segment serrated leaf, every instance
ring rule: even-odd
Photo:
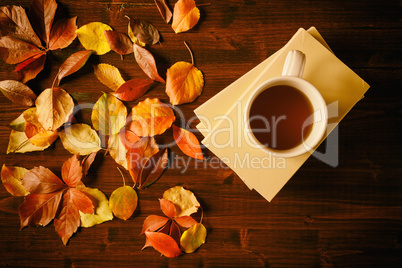
[[[133,44],[131,40],[126,34],[115,31],[105,31],[105,35],[108,43],[111,49],[112,50],[121,55],[125,55],[133,53]]]
[[[145,94],[154,82],[153,80],[145,79],[133,79],[124,83],[120,86],[116,92],[110,93],[121,100],[126,101],[132,101],[139,98]]]
[[[56,12],[57,4],[55,0],[34,0],[31,5],[29,11],[29,17],[32,24],[34,28],[38,34],[40,38],[48,44],[49,42],[50,33]]]
[[[100,22],[92,22],[79,28],[76,32],[79,40],[86,50],[93,50],[95,54],[100,55],[105,54],[111,50],[103,31],[113,30],[110,26]]]
[[[0,39],[0,58],[4,60],[7,64],[16,64],[28,59],[38,54],[42,53],[42,50],[33,45],[19,39],[15,38],[11,36],[2,36]]]
[[[14,196],[25,196],[29,193],[22,184],[22,179],[23,175],[30,171],[29,170],[25,168],[22,167],[12,166],[9,167],[4,164],[1,169],[1,179],[4,186],[9,193]]]
[[[132,187],[128,186],[122,186],[113,191],[111,195],[109,200],[109,204],[110,208],[115,216],[121,219],[126,220],[131,217],[137,207],[138,197],[135,191]]]
[[[207,235],[207,231],[203,224],[200,223],[196,223],[182,234],[180,241],[180,244],[184,251],[184,252],[188,253],[192,253],[201,246],[201,245],[205,243],[206,235]]]
[[[50,34],[49,45],[49,49],[51,50],[62,49],[67,47],[73,42],[76,37],[76,29],[77,31],[76,21],[77,17],[75,17],[68,19],[64,19],[64,18],[57,21],[56,22],[53,26]]]
[[[164,79],[158,74],[158,71],[156,65],[155,60],[153,56],[149,51],[142,47],[134,43],[134,55],[137,62],[140,67],[144,72],[147,76],[153,80],[160,82],[165,83]]]
[[[144,221],[142,230],[140,234],[140,235],[146,232],[147,231],[153,232],[156,231],[164,226],[169,220],[169,218],[161,216],[153,215],[149,215]]]
[[[174,204],[170,201],[165,199],[159,199],[160,203],[160,206],[162,211],[167,217],[171,218],[171,219],[175,217],[176,213],[176,208]]]
[[[68,151],[73,154],[86,155],[99,151],[101,148],[101,142],[99,137],[95,130],[92,129],[89,125],[83,124],[73,124],[72,126],[66,127],[62,130],[59,133],[60,138],[64,147]]]
[[[111,65],[101,63],[103,64],[94,65],[94,72],[99,81],[114,91],[118,90],[125,82],[125,81],[122,77],[119,70],[115,67]]]
[[[5,80],[0,82],[0,91],[10,100],[14,103],[18,105],[25,106],[30,106],[34,105],[34,102],[37,97],[36,95],[29,87],[22,83],[18,81],[12,80]]]
[[[57,131],[45,130],[39,122],[36,113],[37,108],[33,107],[24,111],[23,114],[25,121],[25,133],[29,139],[32,144],[36,146],[48,146],[52,144],[56,140],[58,136]]]
[[[77,157],[77,155],[74,155],[62,164],[62,177],[64,182],[70,187],[76,187],[79,182],[81,182],[81,179],[83,175],[82,168],[81,164]]]
[[[175,217],[174,219],[176,223],[185,228],[189,228],[193,226],[193,225],[197,223],[197,221],[193,218],[190,216],[183,216],[179,217]]]
[[[24,83],[34,78],[43,70],[46,60],[46,52],[42,52],[28,59],[16,66],[15,70],[13,71],[18,73],[18,80]]]
[[[185,189],[181,186],[175,186],[165,191],[163,195],[163,198],[170,201],[177,206],[175,207],[177,208],[181,208],[177,210],[177,212],[176,217],[187,216],[188,216],[196,212],[200,206],[200,205],[195,196],[191,191]]]
[[[83,50],[85,51],[80,51],[73,54],[68,57],[64,63],[60,66],[59,71],[57,77],[58,81],[57,85],[59,85],[61,80],[62,79],[67,76],[72,74],[79,70],[82,66],[83,67],[91,55],[92,55],[93,51],[89,50]]]
[[[40,167],[35,167],[25,174],[22,178],[22,184],[29,193],[33,194],[42,194],[53,193],[64,189],[68,186],[62,182],[52,171],[42,166],[38,166]]]
[[[198,23],[200,16],[200,12],[198,8],[197,8],[194,0],[180,0],[178,1],[177,1],[174,7],[173,16],[172,27],[175,32],[178,33],[187,31],[192,28]]]
[[[113,219],[113,214],[109,207],[109,202],[105,194],[98,189],[86,187],[84,188],[80,188],[80,191],[87,195],[92,202],[94,206],[94,210],[95,210],[93,214],[86,214],[80,211],[81,223],[81,227],[90,227]]]
[[[179,248],[177,243],[173,238],[168,235],[164,233],[158,232],[150,232],[146,231],[145,234],[147,238],[155,250],[159,251],[160,253],[169,258],[177,257],[178,256],[182,254],[181,250]]]
[[[177,126],[173,125],[172,127],[174,139],[176,143],[182,152],[191,157],[197,159],[204,160],[199,141],[193,133],[187,130]]]

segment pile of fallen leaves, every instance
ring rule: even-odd
[[[131,217],[137,206],[138,197],[135,189],[145,188],[157,181],[168,166],[168,149],[158,146],[154,136],[163,134],[167,129],[172,128],[173,137],[181,151],[192,158],[204,159],[199,142],[193,133],[181,123],[176,124],[177,120],[172,106],[192,102],[201,94],[204,84],[203,75],[194,65],[193,54],[185,42],[193,63],[181,61],[174,64],[167,70],[166,81],[159,75],[154,57],[146,47],[160,42],[160,33],[151,23],[137,18],[128,18],[128,32],[124,33],[115,31],[108,25],[101,22],[93,22],[77,28],[77,18],[60,18],[56,16],[57,4],[55,0],[34,0],[27,14],[24,8],[16,6],[0,6],[0,58],[9,64],[18,64],[15,69],[18,74],[18,80],[0,80],[0,89],[9,100],[18,105],[30,107],[10,124],[11,130],[7,153],[21,153],[45,150],[59,138],[64,148],[74,155],[63,163],[60,180],[51,170],[41,166],[28,170],[22,167],[2,165],[1,179],[8,192],[15,196],[25,196],[25,200],[19,208],[21,226],[45,226],[53,220],[57,232],[65,245],[79,226],[90,227],[116,217],[126,220]],[[152,215],[145,220],[142,232],[148,237],[145,247],[152,246],[167,257],[175,257],[183,252],[190,253],[205,242],[206,228],[189,216],[201,207],[192,192],[180,187],[175,187],[166,191],[160,202],[162,211],[167,217]],[[80,70],[92,55],[102,55],[112,50],[121,55],[133,54],[136,61],[148,78],[124,80],[116,67],[102,63],[94,66],[94,73],[100,82],[110,88],[111,92],[103,93],[92,108],[91,125],[76,122],[75,113],[77,109],[70,94],[60,87],[62,79]],[[130,173],[134,186],[123,186],[113,191],[109,200],[100,190],[87,187],[82,182],[99,150],[105,150],[118,164]],[[44,90],[37,96],[25,83],[38,75],[44,68],[47,53],[68,47],[77,36],[84,49],[70,55],[60,67],[51,87]],[[196,25],[200,17],[200,13],[193,0],[178,0],[172,13],[164,0],[155,0],[155,4],[167,24],[172,18],[172,28],[177,33],[188,31]],[[157,98],[148,98],[132,107],[127,107],[125,102],[136,100],[145,94],[154,82],[166,83],[166,93],[169,97],[171,105],[162,102]],[[179,227],[188,228],[182,235]]]

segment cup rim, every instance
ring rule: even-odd
[[[321,94],[316,87],[309,82],[299,77],[283,76],[272,78],[260,84],[247,100],[244,115],[244,131],[253,144],[266,153],[270,153],[277,157],[283,157],[287,158],[299,156],[315,148],[319,143],[323,137],[326,131],[328,118],[327,106],[325,101]],[[314,117],[316,117],[316,113],[321,117],[319,121],[314,123],[311,131],[307,138],[298,146],[285,150],[278,150],[267,147],[260,143],[254,135],[251,129],[249,117],[250,111],[252,104],[258,95],[264,91],[276,85],[287,85],[295,88],[305,94],[313,107]]]

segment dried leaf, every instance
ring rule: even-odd
[[[67,92],[62,89],[58,87],[50,88],[43,91],[38,97],[35,102],[37,109],[37,113],[38,119],[44,129],[49,130],[56,130],[67,121],[70,115],[73,113],[74,103],[71,97]]]
[[[172,127],[174,139],[181,150],[184,153],[189,156],[197,159],[204,160],[204,158],[201,150],[199,141],[193,133],[187,130],[177,126],[173,125]]]
[[[169,231],[169,236],[170,236],[175,240],[178,245],[180,245],[181,232],[179,227],[175,221],[173,220],[171,223]]]
[[[36,146],[31,143],[25,133],[26,132],[20,132],[15,130],[11,130],[8,147],[6,152],[7,154],[12,153],[21,153],[37,151],[42,151],[50,146],[50,144],[45,146]]]
[[[82,167],[80,162],[77,157],[77,155],[74,155],[62,164],[62,177],[65,183],[70,187],[76,187],[79,182],[80,182],[83,175],[82,171]]]
[[[93,50],[95,54],[100,55],[105,54],[110,51],[110,47],[105,36],[104,31],[113,30],[110,26],[100,22],[92,22],[79,28],[76,33],[81,43],[86,50]]]
[[[174,219],[176,223],[185,228],[189,228],[193,226],[193,225],[197,223],[197,221],[193,218],[190,216],[182,216],[180,217],[175,217],[175,219]]]
[[[99,81],[114,91],[118,90],[125,82],[125,81],[122,77],[119,70],[115,67],[111,65],[107,64],[97,64],[99,65],[94,65],[94,72]]]
[[[133,79],[124,83],[120,86],[116,92],[112,93],[111,94],[123,101],[132,101],[139,98],[146,93],[149,88],[150,88],[154,81],[153,80],[145,79]]]
[[[37,108],[33,107],[23,112],[23,114],[25,121],[25,133],[29,140],[29,142],[36,146],[49,146],[57,139],[58,135],[57,131],[51,131],[45,130],[39,122],[36,113]]]
[[[165,0],[155,0],[155,3],[162,17],[165,21],[168,24],[171,19],[173,14],[172,13]]]
[[[120,133],[116,134],[114,134],[109,136],[108,147],[108,151],[110,155],[115,161],[118,164],[122,166],[127,170],[128,168],[127,160],[126,158],[127,150],[120,138]],[[123,127],[122,130],[124,129]]]
[[[128,186],[122,186],[113,191],[111,195],[109,200],[109,204],[110,208],[115,216],[121,219],[126,220],[131,217],[137,206],[138,197],[135,191],[132,187]]]
[[[119,133],[120,129],[125,125],[126,121],[127,114],[127,110],[123,103],[115,97],[109,94],[105,93],[98,99],[93,108],[91,118],[93,127],[103,135],[111,135]]]
[[[9,167],[4,164],[1,169],[1,179],[4,186],[9,193],[14,196],[25,196],[29,193],[22,184],[22,179],[23,175],[27,173],[28,171],[29,170],[22,167],[13,166]]]
[[[200,206],[200,205],[195,196],[191,191],[185,189],[181,186],[175,186],[165,191],[162,198],[170,201],[178,207],[175,208],[180,208],[177,212],[176,217],[187,216],[188,216],[196,212]]]
[[[57,77],[58,81],[57,85],[59,85],[61,79],[76,72],[77,71],[82,67],[83,67],[91,55],[92,55],[93,51],[89,50],[83,50],[85,51],[80,51],[75,53],[68,57],[64,63],[60,66],[59,71]]]
[[[126,127],[126,126],[122,128],[119,133],[121,142],[127,150],[133,147],[134,144],[140,140],[141,140],[141,137],[138,136],[130,130]]]
[[[137,62],[140,67],[148,77],[152,79],[153,80],[160,82],[165,83],[164,79],[159,76],[154,57],[152,55],[149,51],[142,47],[134,43],[134,55]]]
[[[91,166],[94,161],[97,154],[97,152],[92,152],[83,159],[81,163],[82,167],[83,178],[84,177],[87,175],[88,171],[89,170]]]
[[[57,8],[57,4],[55,0],[34,0],[30,6],[29,17],[32,24],[34,28],[38,34],[40,38],[48,44],[49,44],[49,39],[50,33]]]
[[[98,151],[102,148],[100,147],[101,141],[95,130],[92,129],[89,125],[83,124],[73,124],[72,126],[66,127],[62,130],[59,133],[60,138],[65,149],[67,149],[71,154],[87,155]]]
[[[94,206],[94,210],[95,210],[93,214],[87,214],[80,211],[81,223],[81,227],[90,227],[113,219],[113,214],[109,207],[109,203],[107,198],[104,193],[97,189],[86,187],[79,190],[87,195],[92,202]]]
[[[26,122],[24,117],[24,113],[21,114],[21,115],[10,123],[10,128],[17,131],[24,132],[25,130],[25,124]]]
[[[76,33],[77,29],[76,22],[77,17],[72,17],[74,18],[66,19],[61,19],[55,22],[55,23],[52,28],[50,36],[49,45],[49,49],[51,50],[62,49],[67,47],[73,42],[76,37]]]
[[[202,92],[204,84],[203,76],[201,72],[194,65],[190,63],[181,61],[176,63],[167,70],[166,92],[170,99],[170,104],[177,105],[194,101]]]
[[[142,168],[139,174],[140,182],[139,188],[145,188],[157,181],[164,171],[168,164],[168,152],[167,148],[163,148],[165,149],[159,151],[152,156],[148,160]]]
[[[53,193],[67,188],[67,185],[62,182],[53,172],[42,166],[38,166],[40,167],[35,167],[25,174],[22,178],[22,184],[29,193],[33,194],[42,194]]]
[[[165,199],[159,199],[160,203],[160,206],[162,211],[167,217],[171,218],[171,219],[175,217],[176,213],[176,208],[174,204],[170,201]]]
[[[138,44],[137,40],[145,44],[153,45],[159,42],[160,36],[159,32],[155,26],[154,26],[149,22],[139,19],[130,19],[129,17],[128,32],[130,37],[133,42],[133,43]]]
[[[10,100],[14,103],[18,105],[25,106],[31,106],[35,103],[34,102],[37,97],[36,95],[29,87],[22,83],[18,81],[12,80],[5,80],[0,82],[0,91]]]
[[[42,53],[36,55],[28,59],[16,66],[16,69],[13,71],[18,73],[18,80],[19,80],[24,83],[36,77],[38,73],[40,73],[43,69],[45,64],[46,58],[46,52],[42,52]]]
[[[133,53],[133,44],[131,40],[126,34],[120,32],[114,31],[110,31],[110,30],[104,32],[108,43],[111,49],[112,50],[121,55],[125,55]]]
[[[197,8],[194,0],[178,0],[174,6],[172,27],[175,32],[178,33],[187,31],[192,28],[198,23],[200,16],[200,12],[198,8]]]
[[[150,136],[159,135],[165,132],[169,128],[170,128],[175,119],[173,111],[169,106],[161,102],[157,98],[151,99],[147,98],[147,99],[139,103],[133,107],[129,117],[132,120],[128,122],[128,129],[134,132],[138,136]]]
[[[181,250],[179,249],[178,245],[174,239],[168,235],[160,232],[150,232],[146,231],[145,234],[147,238],[151,244],[154,248],[154,249],[158,251],[165,256],[171,258],[176,257],[182,254]]]
[[[205,243],[206,235],[207,235],[207,231],[203,224],[199,223],[197,223],[183,233],[180,240],[180,244],[184,251],[184,252],[188,253],[192,253],[201,246],[201,245]]]
[[[170,219],[162,216],[153,215],[149,215],[144,221],[142,230],[140,235],[146,232],[147,231],[153,232],[158,230],[164,226],[169,220]]]
[[[40,54],[43,52],[38,48],[31,44],[11,36],[2,36],[0,39],[0,58],[4,60],[7,64],[16,64],[28,59],[38,54]]]

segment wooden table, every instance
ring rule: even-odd
[[[389,267],[402,265],[402,158],[401,97],[402,41],[401,4],[397,0],[317,1],[276,1],[252,0],[209,1],[199,0],[201,19],[195,28],[186,33],[176,34],[161,18],[152,0],[134,1],[85,0],[81,1],[63,0],[58,2],[69,17],[78,16],[78,27],[93,21],[104,22],[119,31],[126,32],[127,22],[126,15],[151,21],[159,29],[163,42],[148,48],[155,56],[159,71],[164,78],[168,67],[178,61],[190,61],[190,56],[182,41],[187,41],[194,54],[196,66],[203,72],[205,79],[204,92],[194,103],[179,106],[188,120],[194,116],[193,110],[283,46],[300,27],[316,26],[337,56],[372,86],[366,95],[343,120],[339,127],[339,166],[333,168],[313,158],[309,159],[270,203],[254,191],[250,191],[234,172],[224,165],[196,162],[188,158],[175,145],[170,149],[171,157],[179,156],[190,163],[187,168],[177,166],[167,169],[160,180],[148,189],[138,191],[139,205],[134,215],[127,221],[116,219],[91,228],[81,228],[65,247],[51,224],[45,227],[32,227],[19,230],[18,199],[13,203],[1,201],[0,222],[0,266],[76,267],[155,266],[171,266],[310,267]],[[158,200],[165,190],[176,185],[181,185],[195,193],[204,209],[203,223],[208,230],[207,242],[197,252],[169,260],[151,248],[140,251],[146,239],[139,235],[144,219],[151,214],[161,215]],[[0,93],[0,164],[14,165],[28,168],[43,165],[59,175],[62,162],[71,157],[59,140],[46,151],[5,155],[10,131],[9,125],[24,109],[12,103]],[[131,54],[122,60],[118,54],[111,52],[102,56],[93,56],[84,68],[62,82],[61,87],[71,94],[77,103],[94,102],[105,92],[111,91],[99,82],[93,74],[92,64],[107,63],[118,67],[126,80],[145,77]],[[107,196],[123,184],[116,163],[109,157],[100,152],[85,182],[88,187],[100,188]],[[52,52],[42,73],[28,84],[37,94],[50,86],[60,64],[72,53],[83,49],[76,39],[71,46],[61,51]],[[156,97],[168,103],[164,84],[157,83],[140,101],[148,97]],[[0,80],[17,79],[10,64],[0,63]],[[29,8],[30,1],[2,0],[1,5],[14,4]],[[4,200],[10,196],[1,185],[0,200]],[[165,141],[171,139],[171,131],[162,136]],[[137,101],[127,103],[131,108]],[[83,120],[90,123],[88,115]],[[128,182],[129,173],[124,172]],[[172,7],[175,1],[169,1]]]

